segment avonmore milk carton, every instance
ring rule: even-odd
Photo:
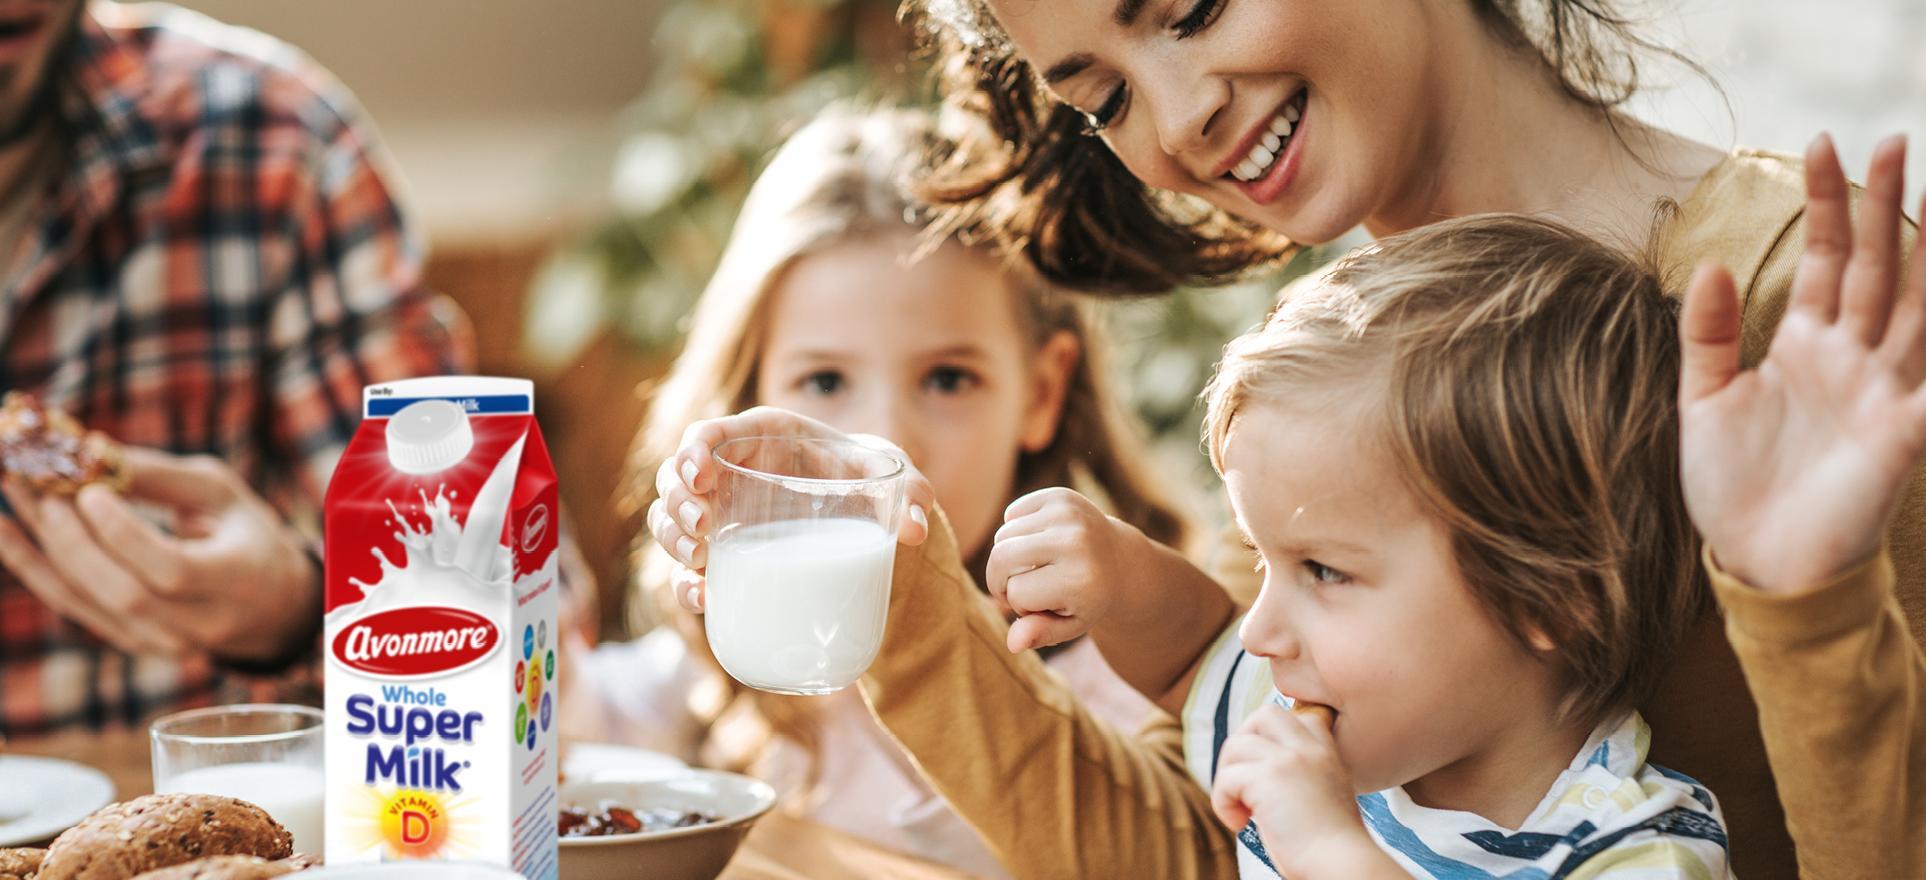
[[[333,866],[372,861],[449,860],[493,862],[536,880],[557,878],[557,772],[556,691],[558,505],[555,473],[533,416],[532,382],[486,377],[436,377],[371,386],[364,391],[364,418],[335,471],[325,500],[326,579],[326,863]]]

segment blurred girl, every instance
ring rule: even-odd
[[[752,189],[717,272],[697,307],[686,347],[655,394],[632,457],[631,510],[645,509],[656,498],[648,480],[690,422],[772,404],[814,417],[845,431],[875,434],[899,445],[931,481],[970,570],[980,581],[992,536],[1011,500],[1045,486],[1073,486],[1094,493],[1120,521],[1167,548],[1182,545],[1187,525],[1175,506],[1144,477],[1142,456],[1110,406],[1096,344],[1081,307],[954,238],[919,248],[920,210],[905,195],[904,180],[937,145],[927,118],[907,112],[832,112],[809,124],[784,145]],[[931,790],[867,712],[854,689],[826,698],[784,696],[749,690],[723,677],[708,651],[699,622],[675,612],[668,558],[652,545],[642,557],[643,593],[674,620],[635,642],[601,648],[577,661],[566,703],[575,738],[619,739],[762,775],[789,792],[805,815],[901,850],[984,874],[1002,874],[994,857]],[[1048,656],[1048,664],[1106,721],[1132,730],[1146,720],[1151,706],[1114,675],[1090,645],[1078,642]]]

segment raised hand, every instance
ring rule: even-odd
[[[1807,593],[1874,555],[1900,496],[1926,445],[1926,248],[1915,249],[1904,294],[1900,290],[1904,139],[1891,138],[1877,148],[1855,228],[1849,216],[1849,189],[1830,140],[1822,135],[1806,153],[1806,249],[1797,270],[1790,305],[1764,360],[1754,370],[1740,370],[1740,310],[1732,278],[1721,266],[1702,266],[1691,281],[1681,318],[1683,359],[1680,391],[1683,483],[1689,510],[1720,566],[1758,589],[1781,594]]]

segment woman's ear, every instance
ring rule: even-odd
[[[1076,335],[1069,330],[1061,330],[1054,333],[1039,346],[1033,357],[1030,401],[1024,419],[1020,441],[1024,452],[1035,453],[1047,448],[1054,440],[1059,429],[1071,379],[1075,374],[1082,356],[1081,345]]]

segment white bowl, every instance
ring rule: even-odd
[[[637,810],[666,809],[707,812],[719,818],[714,822],[682,828],[595,837],[561,838],[559,868],[566,880],[610,880],[649,877],[655,880],[713,880],[728,863],[756,820],[773,807],[777,796],[768,784],[750,777],[714,770],[689,770],[685,775],[663,780],[571,782],[560,786],[561,807],[578,806],[593,809],[605,801]]]

